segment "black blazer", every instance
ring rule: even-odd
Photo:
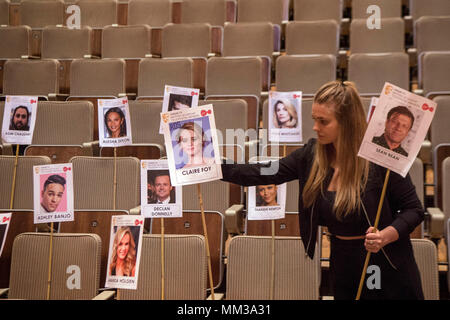
[[[300,234],[308,256],[313,259],[319,221],[319,212],[314,212],[314,206],[305,209],[301,196],[313,163],[316,139],[310,139],[304,147],[296,150],[289,155],[278,161],[274,161],[264,164],[222,164],[223,180],[238,184],[247,186],[273,184],[281,184],[295,179],[299,180],[298,206],[300,227]],[[404,266],[414,260],[409,234],[424,220],[424,211],[416,193],[409,175],[404,178],[394,172],[390,172],[388,184],[378,227],[380,230],[390,225],[396,229],[400,239],[385,246],[384,250],[396,267]],[[362,196],[362,200],[372,225],[374,224],[379,201],[387,169],[371,163],[369,173],[369,178]]]

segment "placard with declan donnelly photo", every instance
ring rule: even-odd
[[[358,155],[370,161],[387,168],[405,177],[418,154],[436,110],[437,104],[434,102],[421,96],[416,95],[408,91],[389,83],[385,83],[377,104],[370,120],[359,151]]]
[[[4,110],[2,128],[2,139],[5,143],[14,144],[31,144],[36,120],[38,97],[22,96],[6,96]]]
[[[175,186],[199,183],[222,179],[221,164],[213,109],[213,105],[205,105],[200,107],[173,111],[161,113],[161,118],[163,125],[165,144],[167,152],[171,181]]]

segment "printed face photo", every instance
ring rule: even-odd
[[[27,131],[30,129],[29,124],[30,117],[30,113],[27,107],[22,105],[20,106],[15,107],[17,108],[11,110],[12,112],[9,130],[12,130]]]
[[[256,206],[276,206],[278,205],[277,200],[277,187],[274,183],[270,185],[260,185],[256,186]]]
[[[57,211],[58,208],[65,194],[66,179],[60,175],[54,174],[56,175],[50,175],[45,181],[41,190],[41,207],[43,211],[48,213]]]
[[[171,93],[169,97],[168,111],[171,111],[185,109],[190,108],[192,104],[192,96],[186,95],[175,94]]]
[[[169,203],[175,203],[175,187],[171,185],[170,175],[168,170],[147,170],[148,176],[148,204]]]
[[[121,227],[115,227],[116,231],[113,242],[112,252],[109,269],[109,275],[114,276],[134,277],[135,274],[138,245],[136,239],[138,239],[139,227],[127,226],[123,226]]]
[[[114,108],[104,109],[107,110],[104,116],[105,130],[105,137],[112,138],[117,138],[126,136],[127,134],[125,115],[121,108],[117,107],[112,107]]]
[[[279,99],[275,101],[273,108],[273,124],[275,128],[287,128],[289,129],[296,128],[299,124],[297,111],[294,105],[290,100],[286,99]]]

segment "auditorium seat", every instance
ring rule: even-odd
[[[312,97],[315,93],[323,84],[336,79],[336,57],[328,54],[324,54],[322,55],[285,55],[281,56],[277,59],[276,66],[275,83],[278,91],[302,91],[303,97]]]
[[[352,19],[350,26],[350,50],[351,54],[358,53],[373,53],[396,52],[404,52],[405,48],[405,31],[404,21],[400,17],[396,18],[381,18],[381,29],[368,29],[366,19]]]
[[[448,76],[448,72],[450,65],[450,51],[443,51],[439,52],[425,52],[422,56],[421,62],[418,73],[419,75],[419,84],[422,88],[422,94],[428,98],[432,98],[437,95],[442,94],[448,94],[450,91],[450,79]]]
[[[285,51],[287,55],[306,54],[330,54],[336,56],[338,56],[340,36],[340,28],[338,23],[334,20],[322,20],[318,21],[290,21],[286,27],[286,49]]]
[[[194,86],[193,82],[194,62],[192,58],[182,57],[180,58],[150,58],[142,59],[139,64],[138,83],[138,87],[136,100],[147,99],[163,99],[165,86],[168,85],[189,88],[193,88]]]
[[[289,0],[237,0],[237,22],[270,22],[275,25],[277,25],[281,28],[283,21],[287,21],[289,18]]]
[[[407,53],[396,53],[359,54],[351,54],[349,58],[348,67],[348,80],[355,82],[357,89],[362,96],[379,96],[380,93],[385,83],[388,82],[406,90],[409,90],[409,59]]]
[[[423,16],[446,16],[450,15],[450,2],[446,0],[409,0],[409,7],[410,15],[414,21],[418,19]]]
[[[133,142],[131,145],[124,146],[117,148],[116,152],[118,157],[135,157],[139,159],[159,159],[166,155],[163,135],[159,134],[160,118],[160,114],[162,110],[162,101],[143,101],[129,101],[129,108],[132,132]],[[105,157],[111,157],[115,155],[112,147],[102,147],[100,150],[100,156]]]
[[[438,257],[436,245],[431,241],[427,239],[411,239],[414,254],[420,274],[422,283],[422,287],[424,295],[425,300],[439,300],[439,286],[438,263]]]
[[[60,64],[57,60],[53,59],[32,60],[28,59],[12,59],[6,61],[4,65],[3,76],[3,95],[20,95],[37,96],[41,99],[48,100],[57,98],[59,93],[59,88],[58,77]]]
[[[424,173],[424,165],[421,159],[418,156],[414,161],[409,171],[410,176],[418,197],[423,207],[425,208],[425,196]],[[424,221],[419,226],[418,225],[410,235],[411,238],[424,239]]]
[[[0,25],[9,25],[9,11],[10,1],[8,0],[0,0]]]
[[[368,14],[367,9],[372,5],[377,5],[380,9],[380,14],[382,18],[398,18],[402,17],[402,0],[378,0],[375,2],[372,0],[354,0],[351,7],[352,19],[366,19],[374,14],[371,10]]]
[[[414,44],[417,51],[417,55],[419,56],[423,53],[429,51],[450,51],[450,40],[444,35],[450,33],[450,16],[423,16],[415,21],[414,26]]]
[[[181,23],[207,23],[213,26],[219,26],[223,27],[227,17],[227,7],[226,0],[183,0],[181,3]]]
[[[82,58],[86,55],[92,55],[91,42],[92,31],[90,27],[85,26],[78,29],[70,29],[65,26],[47,26],[42,30],[41,57],[44,59],[57,59],[60,64],[59,82],[60,92],[64,94],[69,94],[70,90],[70,67],[73,59]]]
[[[263,85],[262,90],[267,91],[270,89],[272,77],[272,66],[275,60],[276,56],[274,45],[274,40],[273,25],[269,22],[252,22],[248,23],[226,23],[224,28],[223,47],[223,52],[222,56],[226,57],[239,56],[259,56],[263,61],[262,69],[263,79]],[[280,39],[275,39],[278,43]]]
[[[447,253],[447,257],[450,257],[450,218],[448,218],[447,221],[447,228],[446,239]],[[447,277],[448,289],[450,292],[450,268],[448,268],[447,273]]]
[[[432,151],[437,146],[442,143],[450,143],[450,131],[446,129],[448,129],[448,119],[450,119],[450,95],[439,95],[435,97],[434,96],[433,101],[437,103],[436,113],[430,126],[430,139],[432,147]]]
[[[0,28],[0,42],[3,44],[0,48],[0,58],[2,61],[5,59],[21,58],[23,56],[30,56],[31,54],[29,43],[31,35],[31,28],[25,25],[17,26],[12,26],[2,25]]]
[[[92,299],[98,296],[100,268],[100,252],[102,244],[100,238],[94,234],[54,234],[52,242],[52,262],[49,300],[81,300]],[[17,236],[14,241],[12,254],[10,284],[7,299],[47,300],[48,290],[50,233],[24,233]]]
[[[104,26],[102,33],[102,58],[123,58],[126,63],[126,92],[137,94],[139,64],[141,60],[147,56],[151,55],[151,31],[149,25],[115,26]]]
[[[118,4],[117,0],[79,0],[74,3],[80,7],[81,15],[81,26],[89,26],[93,29],[101,29],[106,26],[118,23]]]
[[[126,64],[124,59],[112,58],[110,59],[74,59],[71,64],[70,85],[70,94],[67,100],[88,100],[92,102],[94,106],[94,140],[98,140],[98,99],[111,99],[126,96],[125,79],[125,70]]]
[[[272,252],[274,256],[273,300],[319,300],[320,272],[320,253],[317,245],[313,261],[309,259],[305,253],[302,241],[297,237],[276,237],[274,241],[274,250],[272,251],[272,238],[257,236],[235,236],[230,241],[227,261],[227,275],[226,300],[269,300],[271,296]]]
[[[93,106],[91,102],[85,101],[55,102],[48,102],[44,101],[38,103],[37,115],[36,120],[32,143],[25,150],[25,155],[37,155],[47,156],[51,159],[52,163],[68,163],[73,156],[80,155],[91,156],[98,153],[98,144],[93,143]]]
[[[204,236],[199,235],[164,235],[164,300],[203,300],[206,298],[207,280],[207,261]],[[142,252],[139,270],[139,280],[136,290],[126,289],[120,289],[120,300],[161,300],[162,296],[161,247],[161,236],[157,234],[143,234],[141,252]]]
[[[340,25],[342,20],[343,12],[343,0],[293,0],[294,20],[297,21],[305,21],[324,20],[333,19]]]
[[[212,54],[211,25],[204,23],[193,23],[191,24],[168,24],[163,27],[162,34],[161,57],[165,58],[172,57],[191,57],[194,62],[194,87],[199,89],[203,94],[205,86],[205,72],[208,56]]]
[[[13,182],[14,170],[15,156],[10,156],[2,155],[0,158],[0,175],[2,178],[2,182],[0,185],[0,208],[5,209],[26,209],[28,210],[33,209],[33,166],[50,164],[51,162],[50,158],[45,156],[19,156],[17,165],[16,174],[14,194],[14,199],[11,207],[11,199]]]
[[[246,100],[248,105],[248,128],[258,129],[258,118],[262,88],[261,70],[262,60],[258,57],[213,57],[209,59],[208,58],[205,95],[206,100],[230,99],[241,98]]]

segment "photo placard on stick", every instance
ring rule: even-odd
[[[98,120],[99,142],[100,147],[118,147],[132,144],[132,135],[130,115],[129,112],[128,99],[126,98],[110,99],[98,99]]]
[[[24,96],[6,96],[4,110],[2,128],[2,138],[5,143],[16,144],[31,144],[35,125],[38,101],[38,97]]]
[[[182,217],[182,186],[173,187],[170,177],[169,166],[167,160],[141,160],[141,209],[144,216],[148,218],[152,218],[156,217],[165,218]]]
[[[141,253],[144,218],[143,216],[129,215],[122,215],[118,216],[112,216],[107,273],[105,287],[111,288],[130,289],[137,289],[137,284]]]
[[[198,106],[198,102],[200,90],[198,89],[181,87],[166,85],[164,91],[162,110],[163,113],[167,112],[172,111],[187,109]],[[159,133],[164,134],[163,128],[163,124],[161,122]]]
[[[57,164],[37,166],[33,166],[34,213],[34,224],[42,223],[55,222],[74,221],[73,175],[71,162],[64,164]]]
[[[408,91],[389,83],[385,83],[384,87],[363,139],[358,155],[359,156],[377,164],[387,168],[405,177],[419,152],[438,105],[434,102],[421,96],[416,95]]]
[[[282,219],[285,217],[286,197],[286,183],[279,185],[272,184],[268,185],[260,185],[248,187],[248,220],[269,220]]]
[[[268,118],[269,140],[271,142],[302,142],[302,91],[284,92],[270,91],[269,95],[268,112]]]
[[[213,109],[213,105],[206,105],[200,107],[161,113],[162,120],[170,174],[172,184],[176,186],[199,183],[221,179],[222,177],[221,164]]]
[[[11,220],[11,213],[3,213],[5,214],[0,214],[0,258],[2,253],[4,245],[6,241],[8,229],[9,229],[9,225]]]
[[[374,97],[372,97],[371,100],[367,115],[367,122],[369,122],[372,117],[378,103],[379,99],[380,98]]]

